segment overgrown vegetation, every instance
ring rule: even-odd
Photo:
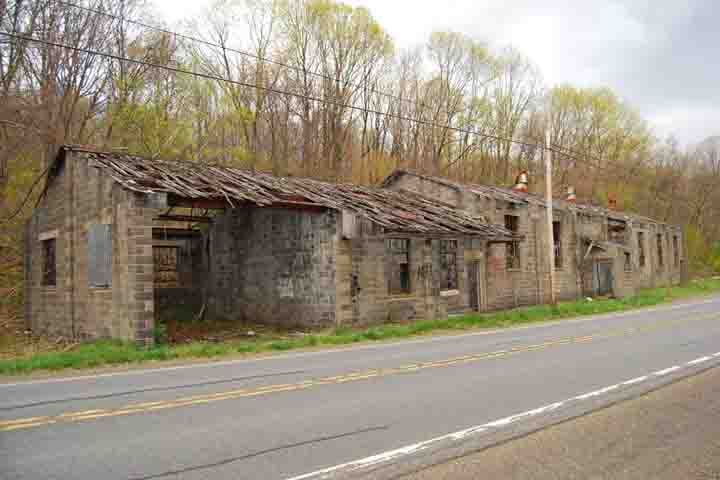
[[[652,306],[684,298],[720,292],[720,279],[694,281],[687,286],[649,290],[634,297],[622,300],[611,299],[590,301],[584,300],[561,303],[555,306],[544,305],[488,314],[469,315],[437,320],[427,320],[404,324],[389,324],[362,330],[343,328],[288,338],[274,339],[264,335],[248,340],[219,343],[196,343],[178,346],[163,345],[150,349],[139,349],[133,345],[120,342],[100,342],[82,345],[72,351],[40,354],[24,358],[0,360],[0,375],[17,375],[43,370],[81,369],[121,364],[188,359],[206,359],[236,355],[246,355],[327,346],[335,346],[398,339],[438,332],[462,331],[472,329],[504,328],[526,324],[581,316],[617,312]]]
[[[550,126],[553,144],[563,147],[554,156],[558,192],[574,184],[580,199],[602,203],[615,194],[619,207],[673,223],[688,224],[690,265],[698,271],[720,271],[720,250],[713,244],[720,239],[720,140],[713,138],[685,150],[674,141],[656,138],[647,121],[610,89],[544,84],[538,67],[511,47],[493,47],[457,32],[435,32],[414,48],[400,50],[371,11],[332,0],[216,0],[205,13],[186,23],[185,33],[210,43],[199,43],[126,22],[122,18],[153,18],[152,3],[135,0],[85,0],[81,9],[66,2],[0,2],[0,30],[71,48],[0,36],[0,318],[17,315],[22,298],[22,228],[44,183],[35,181],[51,161],[51,147],[61,143],[92,144],[110,149],[118,147],[151,158],[216,163],[277,173],[374,184],[396,167],[407,167],[464,180],[508,186],[520,169],[528,169],[536,185],[542,185],[543,170],[537,146]],[[91,51],[129,58],[131,62],[94,55]],[[194,71],[205,77],[174,73],[166,68]],[[228,79],[236,83],[210,80],[207,76]],[[241,87],[242,82],[263,88]]]

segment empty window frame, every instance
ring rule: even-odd
[[[674,263],[676,268],[678,268],[680,264],[680,260],[679,241],[678,236],[673,236],[673,247]]]
[[[615,243],[622,244],[626,244],[626,239],[627,223],[618,220],[610,219],[608,221],[608,241]]]
[[[638,241],[639,263],[639,267],[645,267],[646,263],[645,248],[645,239],[644,232],[638,232],[637,237]]]
[[[521,269],[520,244],[516,240],[506,245],[506,268],[510,270]],[[515,234],[517,234],[519,230],[519,217],[514,215],[505,215],[505,228]]]
[[[54,238],[42,240],[42,285],[54,287],[57,283],[56,272],[56,239]]]
[[[624,270],[627,272],[632,272],[633,270],[631,253],[625,251],[624,255],[625,261],[624,266]]]
[[[441,240],[440,243],[441,289],[444,290],[456,290],[458,286],[457,254],[458,248],[458,240]]]
[[[553,221],[553,236],[554,258],[554,265],[556,269],[562,269],[563,267],[562,235],[562,225],[560,221]]]
[[[411,292],[410,277],[410,239],[386,239],[386,246],[389,257],[389,271],[388,286],[389,294],[396,295],[408,294]]]
[[[664,256],[663,245],[662,236],[661,234],[657,234],[656,239],[657,237],[657,244],[658,266],[661,268],[665,267],[664,266]]]

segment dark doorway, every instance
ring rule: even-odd
[[[479,284],[480,274],[480,262],[475,261],[467,264],[468,278],[468,282],[470,305],[471,310],[476,312],[481,310],[480,283]]]
[[[167,228],[154,228],[153,233],[154,283],[155,318],[157,322],[180,321],[188,321],[197,317],[203,306],[203,285],[206,280],[206,260],[203,247],[203,237],[199,231]]]
[[[594,279],[596,294],[599,296],[612,296],[613,290],[612,261],[599,261],[595,263],[594,274]]]

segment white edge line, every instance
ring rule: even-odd
[[[333,474],[342,470],[349,472],[368,467],[420,452],[435,444],[448,440],[455,441],[462,440],[485,432],[489,430],[496,429],[507,426],[519,420],[530,418],[558,409],[566,405],[602,395],[615,390],[623,386],[628,386],[641,383],[654,377],[663,376],[707,361],[713,358],[720,357],[720,351],[718,353],[693,360],[679,366],[675,366],[613,385],[541,407],[487,423],[437,437],[424,441],[349,462],[333,466],[301,475],[289,478],[285,480],[321,480],[329,478]]]
[[[654,376],[663,376],[674,372],[679,370],[683,367],[682,366],[676,365],[653,373]]]
[[[0,383],[0,388],[53,383],[69,382],[120,376],[141,375],[197,368],[207,368],[227,366],[242,363],[251,363],[275,360],[298,358],[328,354],[386,348],[408,345],[436,342],[445,340],[449,341],[461,338],[480,336],[551,327],[560,324],[582,323],[600,319],[611,319],[658,311],[669,311],[708,304],[718,302],[718,297],[698,302],[647,308],[615,313],[595,315],[563,320],[544,322],[534,325],[528,325],[507,329],[498,329],[454,335],[445,335],[436,337],[365,345],[316,351],[302,352],[256,358],[250,358],[213,362],[206,362],[188,365],[169,366],[150,369],[141,369],[90,375],[24,381],[12,383]]]

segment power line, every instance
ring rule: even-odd
[[[367,108],[303,94],[226,78],[220,76],[199,72],[195,72],[181,68],[158,64],[113,54],[41,39],[15,33],[5,32],[0,32],[1,34],[13,39],[37,43],[44,45],[71,50],[76,52],[149,67],[176,73],[189,75],[219,82],[229,83],[243,87],[256,89],[270,93],[281,95],[285,95],[370,114],[392,118],[432,127],[479,136],[497,141],[507,142],[528,147],[536,148],[541,147],[538,145],[458,127],[447,125],[440,125],[436,123],[424,120]]]
[[[600,157],[598,157],[555,144],[551,144],[550,150],[559,155],[573,159],[577,161],[582,161],[587,165],[591,166],[599,170],[605,171],[613,167],[628,167],[626,165],[621,164],[618,160],[608,161],[608,163],[603,165],[604,160]],[[593,162],[589,161],[593,159]]]
[[[53,162],[48,162],[48,166],[37,176],[26,195],[18,207],[7,217],[1,220],[0,219],[0,224],[10,223],[13,219],[19,215],[27,204],[31,197],[33,192],[39,183],[41,179],[46,176],[53,165]],[[44,191],[40,194],[43,195]]]
[[[330,81],[341,82],[339,78],[324,73],[306,69],[247,51],[230,47],[185,34],[180,33],[142,22],[138,20],[125,17],[63,0],[56,0],[56,2],[63,5],[106,17],[172,36],[211,47],[221,49],[225,52],[230,52],[255,59],[260,62],[287,68],[302,74],[306,74]],[[378,89],[360,83],[345,81],[343,85],[362,89],[386,98],[400,102],[404,102],[419,108],[420,117],[428,105],[420,100],[420,102],[382,91]],[[529,146],[529,144],[477,132],[464,132],[474,134],[500,141],[506,141]]]
[[[98,15],[102,15],[117,20],[186,40],[252,58],[260,62],[283,67],[293,70],[299,73],[306,74],[327,80],[337,82],[341,82],[340,78],[331,76],[327,74],[303,68],[259,55],[251,52],[229,47],[185,34],[179,33],[124,17],[62,0],[56,0],[57,3]],[[406,102],[423,109],[427,106],[421,102],[419,103],[413,100],[389,93],[373,88],[369,88],[365,85],[359,83],[346,81],[341,83],[347,86],[364,89],[368,91],[393,100],[402,102]]]
[[[138,20],[92,8],[63,0],[54,0],[59,4],[134,25],[193,42],[252,58],[260,62],[283,67],[305,74],[331,81],[340,82],[340,79],[320,72],[310,70],[262,56],[254,53],[211,42],[203,39],[145,23]],[[413,122],[425,125],[476,135],[498,141],[502,141],[533,148],[545,148],[544,145],[530,143],[465,129],[459,129],[455,127],[437,125],[436,123],[377,111],[305,96],[305,98],[337,106],[341,106],[365,112]],[[359,88],[399,102],[406,102],[420,108],[420,116],[427,105],[422,102],[419,102],[357,83],[351,82],[342,82],[347,86]],[[553,144],[554,152],[564,156],[579,160],[591,158],[602,164],[602,160],[583,153],[577,152],[562,146]],[[225,81],[233,83],[239,83],[232,80],[217,76],[216,81]],[[244,84],[249,87],[270,90],[266,87],[256,85]],[[607,168],[596,164],[589,164],[596,168],[601,169]],[[196,75],[201,75],[196,72],[181,72]],[[290,92],[283,92],[290,95],[301,96]]]

